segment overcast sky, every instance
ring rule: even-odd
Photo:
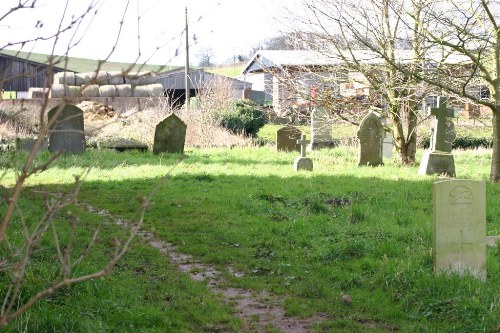
[[[63,54],[69,45],[79,41],[69,52],[70,56],[97,59],[102,59],[108,56],[116,41],[127,3],[129,3],[116,49],[110,57],[111,61],[134,62],[139,54],[139,44],[141,52],[141,62],[160,64],[183,65],[185,57],[185,38],[183,34],[185,19],[185,8],[188,7],[191,64],[198,64],[197,55],[201,49],[212,49],[215,55],[213,59],[216,63],[224,63],[233,55],[247,55],[252,47],[267,38],[278,35],[284,28],[277,22],[284,13],[283,4],[289,4],[290,0],[141,0],[93,0],[96,5],[97,15],[93,9],[86,17],[78,28],[65,33],[56,45],[55,54]],[[0,21],[0,48],[11,42],[16,42],[41,36],[45,37],[55,33],[63,16],[66,1],[68,5],[62,26],[66,26],[72,17],[79,17],[88,7],[91,0],[38,0],[35,9],[28,8],[17,11]],[[25,45],[21,50],[41,53],[51,53],[54,42],[54,38],[47,42],[40,42]],[[18,4],[19,0],[0,0],[0,17]]]

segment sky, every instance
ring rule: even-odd
[[[10,9],[17,6],[21,2],[26,2],[29,6],[34,0],[0,0],[0,37],[0,48],[4,48],[50,54],[63,54],[70,48],[68,52],[70,56],[94,59],[106,59],[121,62],[134,62],[167,65],[185,65],[185,8],[188,10],[190,57],[190,63],[196,65],[199,61],[198,55],[204,50],[212,49],[213,53],[213,62],[217,64],[229,63],[230,59],[241,54],[247,56],[252,48],[268,38],[279,35],[285,29],[282,24],[285,4],[289,5],[291,0],[102,0],[36,0],[34,8],[24,8],[9,13]],[[72,19],[76,21],[69,29],[59,36],[50,38],[59,30],[59,26],[67,27]],[[39,37],[46,39],[31,43],[8,45],[17,42],[35,39]],[[88,8],[90,3],[95,5],[83,19],[78,19]]]

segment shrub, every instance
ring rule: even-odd
[[[453,149],[473,149],[482,147],[483,148],[491,148],[493,145],[493,137],[483,137],[461,136],[457,136],[454,141],[452,145]],[[420,147],[426,149],[430,147],[430,137],[426,136],[427,137],[422,137]]]
[[[265,112],[259,108],[255,103],[247,100],[237,100],[232,103],[228,109],[219,111],[216,117],[219,124],[231,132],[236,134],[238,133],[242,133],[246,135],[255,137],[260,128],[263,127],[266,122]]]

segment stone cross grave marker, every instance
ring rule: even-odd
[[[55,122],[49,130],[49,140],[48,147],[50,152],[81,153],[85,151],[85,145],[84,122],[83,111],[75,105],[61,105],[53,108],[48,112],[48,122],[55,120]]]
[[[301,156],[296,159],[294,163],[294,169],[295,171],[304,170],[312,171],[313,169],[313,163],[311,159],[306,157],[306,150],[308,145],[311,141],[306,139],[306,135],[302,134],[300,139],[296,141],[298,145],[300,145]]]
[[[284,151],[288,152],[295,151],[300,151],[300,146],[297,142],[301,137],[301,132],[298,128],[291,126],[286,126],[277,130],[276,135],[276,147],[277,151]]]
[[[360,143],[358,158],[358,166],[377,166],[383,164],[383,149],[384,131],[381,118],[376,112],[372,111],[364,117],[361,121],[357,135],[359,139],[359,145]]]
[[[440,96],[437,98],[438,108],[430,108],[430,114],[436,116],[434,128],[432,144],[431,150],[435,150],[447,152],[451,153],[452,149],[451,148],[455,135],[454,126],[452,122],[447,119],[454,116],[454,110],[447,108],[447,98]]]
[[[153,154],[157,155],[158,154],[163,152],[172,153],[177,153],[184,154],[184,149],[187,125],[176,115],[173,113],[156,125],[153,148]]]
[[[470,274],[482,279],[486,279],[486,198],[485,183],[481,181],[469,180],[446,180],[433,183],[433,251],[434,269],[436,273],[456,273],[460,275]]]

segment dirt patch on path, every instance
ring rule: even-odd
[[[222,273],[213,266],[196,261],[192,256],[179,252],[177,247],[173,244],[156,239],[152,233],[140,230],[139,234],[142,239],[165,255],[177,266],[180,271],[189,275],[194,281],[204,281],[214,293],[220,293],[226,303],[234,307],[236,316],[244,322],[242,332],[255,332],[264,333],[274,329],[286,333],[304,333],[311,332],[314,323],[330,319],[325,314],[307,318],[286,317],[281,298],[265,293],[256,293],[250,290],[225,287],[223,284]],[[108,211],[97,208],[88,204],[84,204],[89,211],[112,220],[117,225],[124,226],[126,221],[111,215]],[[227,267],[227,272],[237,277],[241,277],[243,273],[235,272],[231,267]]]

